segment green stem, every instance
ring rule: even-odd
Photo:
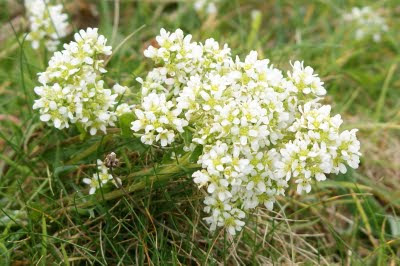
[[[131,174],[125,177],[125,180],[130,180],[136,177],[142,177],[140,181],[134,183],[125,188],[125,190],[119,189],[103,194],[102,198],[100,194],[95,196],[90,200],[81,204],[73,205],[74,195],[66,199],[66,209],[77,208],[84,208],[91,207],[97,204],[102,199],[107,200],[111,200],[119,198],[125,195],[125,193],[131,193],[143,190],[149,183],[157,183],[167,181],[175,177],[179,177],[183,174],[192,172],[200,167],[198,164],[194,164],[189,162],[190,154],[188,153],[179,159],[179,164],[173,164],[165,166],[161,170],[156,173],[153,168],[147,168],[137,172]]]

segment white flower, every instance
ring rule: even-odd
[[[216,3],[219,1],[217,0],[196,0],[193,6],[195,10],[201,13],[204,12],[209,15],[214,14],[216,14],[218,11]]]
[[[126,86],[122,86],[117,83],[117,85],[116,83],[113,87],[113,89],[116,93],[121,95],[124,94],[127,89],[127,87]]]
[[[352,8],[351,12],[344,14],[344,20],[353,24],[356,29],[355,34],[355,38],[359,40],[370,37],[375,42],[380,42],[382,33],[387,32],[389,28],[385,21],[385,18],[381,16],[379,10],[373,10],[370,6],[366,6],[361,8],[356,7]]]
[[[297,88],[298,89],[305,94],[313,93],[317,96],[322,96],[326,94],[326,91],[323,86],[323,82],[320,79],[317,74],[314,74],[314,70],[309,66],[305,67],[303,66],[303,62],[295,61],[292,66],[293,68],[292,72],[288,72],[288,76]]]
[[[162,146],[164,147],[168,145],[169,144],[171,144],[174,140],[175,135],[173,131],[171,130],[164,129],[160,128],[157,129],[156,141],[160,141],[161,145]]]
[[[114,178],[118,181],[118,185],[115,181],[113,177],[109,172],[108,169],[102,161],[98,159],[97,162],[97,172],[93,174],[92,178],[84,178],[83,181],[84,183],[89,185],[90,187],[89,194],[94,194],[97,189],[100,188],[100,183],[102,186],[107,184],[110,181],[117,187],[122,184],[122,182],[120,178]]]
[[[311,186],[309,178],[304,178],[306,177],[299,179],[296,180],[297,186],[297,192],[298,194],[302,194],[302,191],[306,191],[304,192],[309,193],[311,190]]]
[[[84,183],[89,185],[90,186],[89,193],[90,195],[94,194],[96,190],[100,187],[98,180],[96,177],[91,177],[93,178],[88,179],[90,178],[84,178],[83,181]]]
[[[175,136],[178,132],[182,133],[184,127],[188,125],[188,122],[184,119],[178,117],[181,113],[181,109],[175,108],[173,103],[169,101],[166,101],[166,94],[157,94],[153,92],[143,98],[141,106],[143,110],[139,109],[135,109],[137,120],[133,121],[131,129],[136,132],[142,130],[143,130],[145,135],[141,138],[147,142],[145,143],[151,144],[154,142],[160,142],[161,146],[166,146],[174,141]]]
[[[134,107],[134,105],[128,105],[127,103],[123,103],[119,105],[118,105],[116,109],[115,114],[118,116],[120,116],[126,113],[131,113]]]
[[[206,171],[196,171],[196,172],[192,174],[193,179],[195,183],[199,185],[199,188],[205,185],[209,182],[210,178],[210,177]]]
[[[219,224],[220,226],[223,225],[227,228],[227,230],[231,235],[235,235],[237,231],[241,231],[242,227],[246,224],[241,220],[245,217],[245,213],[239,209],[234,208],[234,209],[222,213],[223,221],[220,221]]]
[[[59,39],[65,37],[68,33],[68,17],[66,13],[62,13],[63,6],[59,4],[55,5],[50,4],[49,0],[25,0],[25,5],[29,22],[30,31],[27,36],[27,40],[31,42],[32,48],[37,49],[40,47],[40,43],[44,42],[46,48],[50,51],[55,51],[59,43]]]

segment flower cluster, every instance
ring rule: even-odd
[[[179,29],[172,33],[162,30],[157,38],[158,48],[150,46],[143,54],[155,62],[157,67],[150,71],[145,79],[138,79],[142,86],[142,100],[135,110],[137,119],[132,122],[132,130],[143,134],[141,139],[143,143],[166,146],[172,143],[184,143],[186,151],[202,148],[202,153],[197,161],[203,169],[193,173],[193,180],[200,187],[204,187],[208,193],[204,200],[205,206],[204,211],[209,214],[205,219],[212,230],[223,225],[232,236],[243,227],[246,214],[262,203],[268,210],[273,208],[276,196],[283,195],[291,182],[297,184],[298,193],[310,192],[312,180],[321,181],[326,179],[326,174],[346,172],[346,165],[356,169],[359,163],[360,145],[355,135],[356,130],[341,132],[339,128],[342,122],[340,115],[330,116],[330,106],[319,104],[320,99],[327,93],[323,83],[313,69],[297,61],[292,64],[292,70],[286,74],[269,64],[269,60],[260,60],[256,51],[250,52],[243,61],[238,58],[232,59],[229,47],[225,45],[221,47],[215,40],[209,39],[202,43],[192,42],[190,35],[185,36]],[[189,131],[192,136],[191,142],[181,136]]]
[[[35,88],[35,93],[41,97],[34,102],[33,109],[40,109],[40,119],[45,122],[49,122],[59,129],[68,128],[70,123],[77,123],[92,135],[96,134],[99,129],[105,133],[107,126],[113,126],[117,119],[117,115],[114,111],[117,97],[125,92],[127,88],[118,84],[114,85],[112,89],[106,89],[103,81],[101,75],[105,73],[103,57],[111,54],[111,46],[106,46],[107,39],[102,35],[98,34],[97,29],[88,28],[86,31],[82,30],[73,37],[76,39],[68,44],[64,44],[64,50],[60,52],[55,52],[45,72],[39,73],[39,81],[42,85]],[[117,113],[121,114],[129,111],[129,106],[123,105],[117,109]]]
[[[83,181],[84,183],[90,185],[89,194],[94,194],[99,187],[105,185],[110,181],[117,187],[121,184],[121,180],[118,178],[113,178],[112,174],[110,174],[107,167],[105,163],[98,159],[97,162],[97,173],[94,173],[92,177],[90,178],[84,178]]]
[[[196,0],[194,3],[194,8],[197,12],[204,13],[204,12],[208,15],[216,14],[218,11],[217,4],[218,0]]]
[[[55,51],[59,43],[59,39],[66,36],[68,32],[67,30],[68,26],[68,17],[66,13],[62,13],[63,6],[61,4],[53,5],[49,3],[49,0],[25,0],[25,6],[27,13],[29,21],[30,31],[27,36],[27,40],[31,42],[32,48],[37,49],[40,47],[40,43],[44,42],[45,47],[50,51]]]
[[[345,21],[349,21],[353,23],[356,28],[355,36],[358,41],[362,39],[371,37],[375,42],[379,42],[381,39],[381,33],[388,31],[388,26],[385,21],[385,19],[378,13],[380,12],[373,10],[371,7],[367,6],[362,8],[354,7],[351,12],[344,15]]]
[[[184,119],[178,118],[182,110],[175,107],[172,101],[166,101],[166,94],[161,94],[151,93],[144,98],[140,109],[135,109],[135,113],[138,119],[132,123],[132,130],[137,131],[144,130],[144,133],[141,139],[143,143],[151,145],[154,141],[159,141],[163,147],[172,143],[175,139],[176,132],[183,133],[183,127],[188,125],[188,122]]]

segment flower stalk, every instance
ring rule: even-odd
[[[103,200],[109,201],[125,196],[127,193],[132,194],[132,193],[144,190],[149,183],[153,184],[153,185],[177,178],[181,177],[187,173],[191,174],[201,166],[189,162],[190,153],[187,153],[180,158],[179,159],[179,164],[172,164],[164,165],[156,169],[154,168],[147,168],[137,172],[135,172],[123,178],[125,183],[134,180],[139,180],[134,182],[126,187],[109,192],[102,195],[99,193],[92,196],[90,200],[83,203],[75,204],[76,200],[76,194],[64,199],[64,205],[66,209],[71,209],[76,208],[80,209],[85,208],[89,208],[97,204]]]

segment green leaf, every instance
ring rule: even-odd
[[[84,140],[87,136],[87,132],[84,127],[83,127],[81,123],[76,123],[76,126],[78,130],[80,133],[80,140]]]
[[[134,113],[125,113],[119,117],[119,122],[121,130],[122,135],[126,137],[128,137],[132,136],[131,123],[134,121],[135,117],[133,114]]]
[[[193,136],[191,131],[186,127],[184,130],[183,137],[185,144],[188,145],[191,143],[192,143],[192,138]]]
[[[60,166],[56,168],[55,168],[54,172],[54,176],[57,177],[61,177],[59,176],[64,175],[73,171],[77,169],[79,167],[75,165],[66,165],[64,166]]]
[[[393,215],[388,215],[387,217],[388,219],[391,231],[391,235],[395,238],[400,237],[400,219],[399,217],[391,216]]]
[[[6,246],[1,242],[0,243],[0,264],[3,265],[10,265],[10,253]]]
[[[189,159],[189,162],[194,163],[196,163],[197,162],[199,157],[202,153],[203,151],[203,147],[202,145],[198,145],[192,153]]]
[[[41,265],[46,265],[47,249],[48,244],[47,235],[47,226],[45,217],[43,214],[42,219],[42,238],[41,247],[42,245],[41,255],[42,259],[41,260]]]
[[[30,215],[30,219],[35,223],[36,223],[40,224],[43,214],[45,213],[43,209],[44,207],[44,205],[39,203],[33,202],[31,202],[28,207],[30,211],[29,213]]]

